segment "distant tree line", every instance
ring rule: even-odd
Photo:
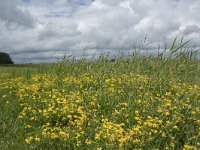
[[[14,63],[11,58],[9,54],[4,52],[0,52],[0,64],[14,64]]]

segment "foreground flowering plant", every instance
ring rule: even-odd
[[[29,145],[33,148],[48,148],[48,146],[52,146],[71,149],[186,149],[200,149],[200,86],[193,84],[183,83],[179,80],[172,79],[168,82],[155,85],[150,76],[132,73],[124,73],[119,75],[108,73],[100,76],[90,73],[84,73],[76,75],[68,75],[61,77],[54,75],[35,74],[31,78],[27,79],[24,77],[15,78],[11,80],[2,80],[0,88],[1,91],[8,92],[2,96],[5,101],[9,97],[15,97],[20,105],[20,112],[17,120],[21,125],[21,133],[25,143]]]

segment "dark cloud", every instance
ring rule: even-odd
[[[188,25],[183,29],[183,33],[186,34],[186,35],[195,33],[198,34],[200,33],[200,25],[195,25],[197,24],[193,25]]]
[[[9,26],[12,25],[16,25],[26,27],[33,27],[35,23],[33,18],[31,16],[28,11],[24,11],[19,8],[18,9],[18,5],[17,0],[0,0],[0,22],[2,22]]]

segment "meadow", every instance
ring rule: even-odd
[[[105,56],[93,61],[89,61],[85,59],[77,60],[71,60],[65,59],[54,64],[45,64],[4,67],[0,72],[0,150],[15,149],[71,149],[69,150],[78,149],[105,150],[116,149],[127,150],[132,149],[137,150],[142,149],[177,150],[181,149],[186,150],[196,150],[200,149],[200,61],[188,53],[181,53],[168,57],[154,57],[138,55],[128,59],[122,57],[118,58],[114,61],[110,61]]]

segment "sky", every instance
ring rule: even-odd
[[[129,51],[139,47],[143,44],[146,49],[154,50],[166,43],[171,43],[176,36],[185,35],[186,39],[190,39],[193,46],[200,47],[200,0],[0,0],[0,51],[9,53],[15,63],[35,63],[56,61],[64,56],[74,55],[78,57],[84,54],[92,56],[106,52],[110,52],[110,54],[117,54],[120,50]]]

